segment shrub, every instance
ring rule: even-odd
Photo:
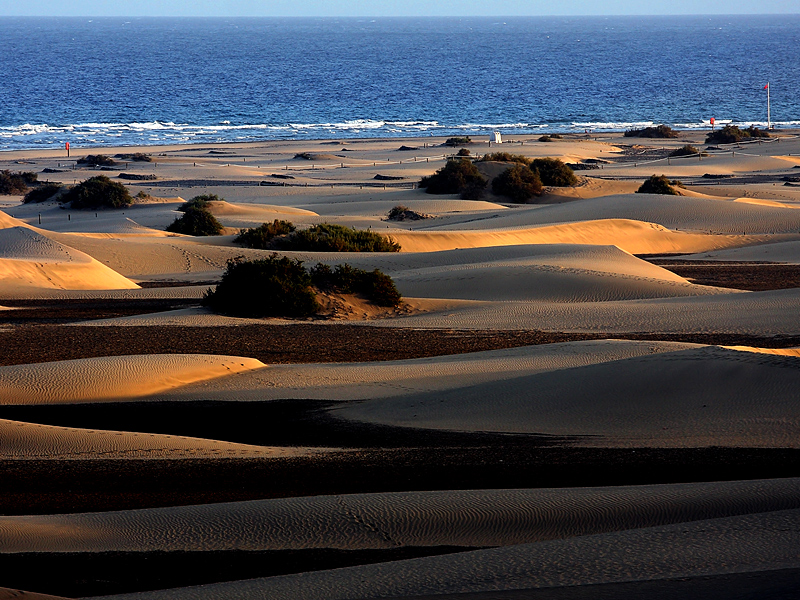
[[[274,253],[270,258],[252,261],[229,260],[221,281],[215,291],[209,290],[204,297],[202,303],[216,312],[239,317],[265,317],[272,316],[295,317],[309,317],[321,308],[311,287],[311,277],[300,261],[285,257],[279,258]]]
[[[559,159],[551,158],[537,158],[532,161],[531,165],[531,169],[537,171],[543,185],[547,186],[564,187],[573,186],[577,184],[578,180],[572,169]]]
[[[472,162],[463,158],[459,160],[450,160],[440,169],[432,175],[423,177],[419,184],[419,188],[425,188],[427,193],[436,194],[451,194],[468,192],[474,195],[478,190],[482,191],[486,186],[487,182]]]
[[[21,195],[27,193],[28,186],[37,182],[38,174],[31,172],[23,172],[13,173],[7,169],[0,172],[0,194],[7,195]]]
[[[159,179],[155,174],[144,174],[128,173],[122,172],[118,174],[118,178],[127,180],[140,181],[151,181]]]
[[[706,139],[706,143],[721,143],[723,144],[736,143],[750,139],[769,138],[770,135],[768,131],[759,129],[751,125],[746,129],[742,130],[738,127],[733,125],[725,125],[722,129],[716,130],[709,133]]]
[[[23,199],[23,203],[38,203],[46,201],[52,198],[64,188],[62,185],[51,183],[47,183],[31,189]]]
[[[515,202],[525,202],[529,200],[534,196],[539,196],[542,192],[542,183],[538,173],[522,165],[516,165],[506,170],[494,179],[492,183],[492,189],[495,194],[509,197]]]
[[[462,148],[457,152],[457,156],[470,156],[471,152],[468,148]]]
[[[473,143],[472,142],[471,138],[467,136],[468,137],[456,137],[448,138],[445,142],[445,146],[458,146],[465,145]]]
[[[294,158],[296,159],[313,160],[314,156],[310,153],[306,152],[301,152],[303,153],[299,153],[295,154]]]
[[[183,212],[185,213],[176,219],[165,229],[170,232],[196,236],[212,236],[221,235],[223,231],[223,226],[209,211],[195,208],[191,208]]]
[[[350,293],[361,294],[373,303],[379,306],[397,306],[402,298],[393,281],[389,276],[376,269],[370,272],[355,268],[346,263],[339,265],[332,269],[327,265],[320,263],[311,269],[311,275],[312,283],[320,289],[337,291],[343,293]]]
[[[400,245],[385,236],[365,230],[359,230],[334,224],[322,223],[305,230],[299,230],[287,235],[274,238],[272,242],[272,247],[279,249],[301,251],[337,252],[396,252],[400,251]]]
[[[238,243],[250,248],[259,249],[269,249],[272,241],[275,237],[286,235],[296,230],[295,226],[290,222],[276,219],[271,223],[264,223],[256,228],[242,229],[233,242]]]
[[[481,158],[481,162],[487,161],[504,162],[511,162],[526,165],[530,165],[532,161],[528,157],[521,155],[513,154],[506,152],[487,153]]]
[[[191,209],[208,210],[208,206],[210,202],[225,200],[220,198],[214,194],[205,194],[196,196],[179,206],[177,210],[183,212]]]
[[[552,142],[553,140],[552,136],[548,135],[544,135],[539,138],[538,139],[539,142]]]
[[[89,179],[68,190],[61,198],[62,203],[72,202],[72,207],[77,209],[88,208],[94,209],[106,207],[111,208],[122,208],[130,205],[134,202],[127,189],[121,183],[111,181],[107,176],[97,176]]]
[[[646,127],[642,129],[634,129],[628,130],[624,133],[624,137],[660,138],[678,138],[678,133],[668,126],[662,124],[655,127]]]
[[[397,205],[390,210],[387,216],[388,220],[396,221],[415,220],[420,220],[430,218],[432,217],[426,214],[420,213],[402,205]]]
[[[679,195],[672,185],[681,185],[676,181],[670,181],[666,176],[662,175],[660,176],[652,175],[639,188],[636,193],[643,193],[669,195]]]
[[[87,155],[86,157],[77,160],[77,164],[82,164],[90,166],[113,166],[117,164],[111,157],[105,155],[99,154],[97,155]]]
[[[124,160],[138,162],[152,162],[152,157],[147,154],[139,152],[129,154],[118,154],[114,157]]]
[[[703,153],[697,148],[691,145],[684,145],[684,146],[673,151],[669,156],[671,157],[694,156],[700,155],[704,156],[708,156],[708,153]]]

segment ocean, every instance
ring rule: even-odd
[[[251,141],[277,139],[324,139],[445,135],[483,135],[496,129],[507,135],[591,130],[611,132],[663,122],[679,129],[700,128],[713,116],[719,122],[767,125],[766,84],[770,82],[773,125],[780,127],[800,127],[800,15],[645,17],[248,19],[88,18],[0,18],[0,150],[58,147],[69,141],[75,146],[94,146]]]

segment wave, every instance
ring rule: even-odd
[[[531,122],[495,123],[466,122],[462,123],[445,123],[435,120],[357,119],[317,123],[238,123],[225,119],[212,124],[197,124],[162,121],[118,123],[91,122],[72,124],[29,123],[0,126],[0,150],[13,150],[61,147],[67,141],[74,147],[85,146],[112,146],[161,145],[191,143],[212,143],[277,139],[324,139],[364,137],[374,138],[393,137],[464,135],[487,135],[492,131],[500,131],[507,135],[537,134],[544,131],[563,133],[591,131],[596,132],[615,132],[656,125],[657,121],[610,121],[529,123]],[[666,123],[678,130],[707,129],[710,125],[708,120],[694,122]],[[734,123],[740,126],[766,127],[767,123],[763,120],[738,122],[728,119],[716,119],[716,125]],[[800,128],[800,120],[772,122],[773,128]]]

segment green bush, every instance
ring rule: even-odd
[[[291,222],[275,220],[271,223],[265,223],[257,228],[242,230],[234,241],[251,248],[262,249],[275,249],[295,251],[340,252],[398,252],[401,246],[390,238],[370,231],[346,227],[339,225],[324,223],[313,226],[305,230],[296,230]]]
[[[432,175],[423,177],[419,184],[419,188],[425,188],[427,193],[436,194],[457,194],[455,193],[474,195],[486,188],[487,181],[480,173],[475,165],[468,159],[448,160],[446,164]]]
[[[139,152],[129,154],[117,154],[115,157],[123,160],[137,162],[152,162],[152,157],[147,154]]]
[[[725,144],[736,143],[753,139],[757,139],[770,138],[769,131],[759,129],[751,125],[751,126],[743,130],[736,126],[732,125],[725,125],[723,128],[713,131],[706,136],[706,143],[718,143]]]
[[[125,186],[117,182],[113,182],[107,176],[97,176],[89,179],[68,190],[61,198],[62,203],[71,203],[72,208],[79,209],[86,208],[90,209],[103,208],[123,208],[131,205],[133,200]]]
[[[465,145],[473,143],[472,142],[471,138],[467,136],[468,137],[456,137],[448,138],[445,142],[445,146],[458,146]]]
[[[526,156],[505,152],[486,153],[480,160],[482,162],[486,161],[505,162],[511,162],[526,165],[531,165],[532,160]]]
[[[673,187],[675,185],[681,185],[676,181],[670,181],[666,176],[662,175],[660,176],[652,175],[639,188],[636,193],[660,194],[665,195],[680,195]]]
[[[457,152],[457,156],[470,156],[471,152],[468,148],[462,148]]]
[[[336,252],[400,252],[400,246],[390,238],[367,230],[359,230],[334,224],[322,223],[303,230],[296,231],[288,235],[274,238],[272,246],[278,249],[301,251]]]
[[[530,168],[537,172],[544,186],[565,187],[577,185],[578,180],[571,168],[559,159],[551,158],[537,158],[532,161]]]
[[[177,210],[183,212],[191,209],[208,210],[210,202],[225,200],[220,198],[214,194],[205,194],[203,195],[199,195],[194,197],[188,201],[184,202]]]
[[[37,182],[38,174],[31,172],[23,172],[13,173],[7,169],[0,172],[0,194],[7,195],[24,195],[28,190],[28,186]]]
[[[678,138],[678,133],[668,126],[662,124],[655,127],[648,127],[641,129],[632,129],[625,132],[623,137],[659,138]]]
[[[521,165],[516,165],[506,170],[494,179],[492,183],[492,191],[496,194],[509,197],[515,202],[523,203],[531,199],[532,197],[541,195],[543,187],[539,176],[536,172],[525,166]]]
[[[190,208],[184,212],[182,216],[175,219],[166,229],[166,231],[188,235],[197,236],[212,236],[221,235],[223,231],[223,226],[219,222],[211,213],[206,210],[194,208]]]
[[[431,218],[431,215],[429,215],[415,211],[403,205],[398,205],[389,210],[387,217],[387,219],[392,221],[419,220]]]
[[[697,148],[691,145],[685,145],[682,147],[677,149],[670,153],[669,157],[695,156],[699,155],[704,156],[708,156],[708,154],[703,152],[703,153]]]
[[[221,281],[215,290],[208,290],[203,299],[203,304],[220,313],[240,317],[287,317],[300,318],[313,316],[321,309],[312,285],[319,289],[362,295],[375,304],[381,306],[395,306],[400,303],[401,297],[390,277],[376,269],[370,272],[355,268],[347,264],[338,265],[332,269],[329,265],[319,264],[308,272],[301,261],[272,254],[269,258],[252,261],[235,260],[229,261]]]
[[[355,268],[346,263],[337,266],[333,269],[327,265],[319,263],[310,271],[312,282],[317,288],[324,290],[332,290],[342,293],[350,293],[363,295],[374,304],[381,306],[397,306],[402,298],[393,281],[389,276],[376,269],[370,272]]]
[[[23,203],[38,203],[46,201],[50,199],[62,190],[64,186],[52,183],[46,183],[31,189],[25,196],[23,199]]]
[[[113,166],[118,163],[110,157],[105,155],[99,154],[97,155],[88,155],[82,159],[78,159],[77,162],[79,164],[91,166]]]
[[[271,243],[275,237],[286,235],[296,230],[295,226],[290,222],[276,219],[271,223],[264,223],[256,228],[242,229],[239,234],[234,240],[235,243],[241,244],[249,248],[258,249],[271,249]]]
[[[229,260],[221,281],[215,290],[209,290],[204,297],[202,303],[216,312],[239,317],[308,317],[318,312],[320,306],[311,287],[311,277],[300,261],[283,257],[279,258],[274,253],[270,258],[252,261]]]

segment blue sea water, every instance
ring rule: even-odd
[[[41,148],[72,145],[118,145],[294,139],[482,134],[492,130],[518,134],[546,131],[620,130],[660,122],[684,129],[699,127],[711,117],[746,124],[766,125],[766,82],[771,83],[772,121],[779,127],[800,126],[800,15],[764,16],[333,19],[0,18],[0,149]]]

